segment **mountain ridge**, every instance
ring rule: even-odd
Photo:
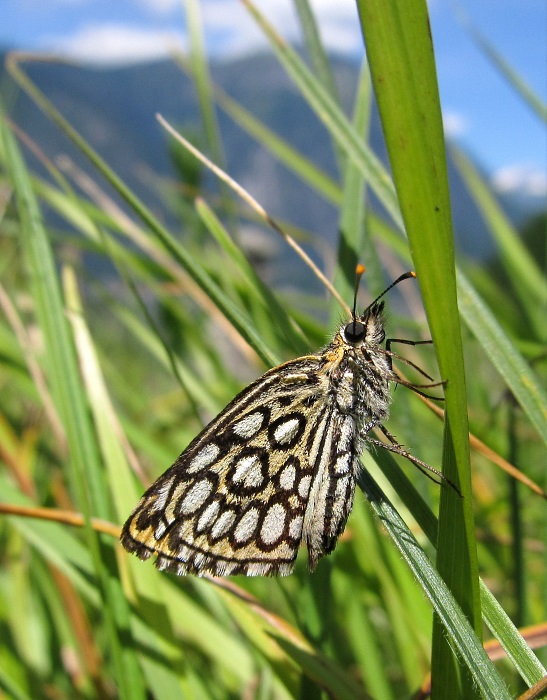
[[[157,210],[159,203],[140,174],[147,168],[162,177],[178,177],[169,152],[168,139],[154,117],[158,112],[178,127],[199,132],[200,116],[192,82],[172,61],[156,61],[124,67],[103,68],[55,63],[27,63],[24,70],[69,121],[143,201]],[[332,176],[336,178],[336,163],[329,135],[272,55],[259,54],[211,65],[212,78],[227,94],[250,110],[271,129]],[[251,191],[272,216],[287,220],[318,235],[330,246],[337,245],[337,211],[277,161],[219,110],[218,119],[226,153],[226,167],[231,176]],[[454,221],[458,247],[469,257],[481,259],[494,252],[493,244],[478,211],[449,157],[448,162]],[[65,152],[85,170],[90,165],[56,127],[43,116],[27,96],[20,93],[10,108],[12,119],[36,141],[50,158]],[[349,61],[334,58],[333,67],[345,110],[349,113],[359,67]],[[385,163],[387,158],[378,115],[373,109],[369,138],[375,151]],[[159,211],[167,222],[174,225],[167,211]],[[518,211],[512,211],[513,219],[518,218]]]

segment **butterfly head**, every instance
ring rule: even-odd
[[[384,302],[379,302],[366,309],[362,316],[356,316],[341,329],[341,334],[344,341],[350,345],[355,347],[359,347],[364,344],[368,346],[380,345],[385,337],[383,315]]]
[[[340,329],[340,334],[343,341],[349,345],[357,348],[364,344],[369,347],[381,344],[385,340],[384,322],[382,314],[385,305],[380,300],[387,292],[403,280],[417,277],[413,271],[405,273],[399,277],[382,292],[365,310],[361,316],[357,316],[356,311],[358,289],[361,277],[365,270],[364,265],[358,264],[356,270],[352,316],[352,320]]]

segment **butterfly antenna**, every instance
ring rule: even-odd
[[[400,276],[393,282],[375,299],[369,304],[365,311],[369,309],[377,303],[385,294],[402,281],[406,279],[418,277],[414,271],[410,271],[405,273]]]
[[[360,285],[361,278],[365,271],[365,266],[359,263],[356,267],[355,274],[354,295],[352,312],[353,324],[353,332],[355,335],[356,329],[356,310],[358,290]]]

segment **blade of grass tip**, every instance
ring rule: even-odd
[[[507,700],[511,697],[506,686],[484,650],[481,642],[438,572],[433,566],[396,510],[367,471],[363,470],[361,474],[361,484],[373,509],[413,572],[433,606],[452,645],[476,682],[478,690],[489,700]],[[452,686],[451,697],[456,699],[456,686]]]
[[[547,675],[547,671],[532,650],[506,613],[484,583],[481,580],[481,596],[484,619],[489,629],[500,643],[509,658],[526,684],[530,687]]]
[[[358,6],[367,52],[395,183],[405,224],[443,379],[449,380],[445,389],[446,413],[443,470],[448,478],[459,485],[464,498],[460,500],[451,489],[441,489],[437,563],[438,569],[477,633],[481,633],[479,581],[471,495],[470,462],[463,353],[456,293],[454,250],[444,139],[432,41],[425,0],[387,4],[379,0],[358,0]],[[435,625],[432,654],[432,682],[440,697],[478,698],[477,686],[469,675],[458,673],[459,660],[454,655],[440,627]]]
[[[110,640],[116,679],[119,684],[120,696],[124,698],[144,698],[139,667],[133,652],[122,646],[119,631],[128,628],[128,610],[124,599],[118,594],[119,582],[112,578],[105,567],[113,552],[105,547],[91,527],[90,520],[92,510],[108,520],[109,495],[102,492],[98,451],[87,411],[85,396],[80,382],[74,349],[67,324],[55,262],[39,209],[25,165],[16,143],[2,119],[0,125],[9,171],[17,196],[18,211],[25,234],[22,243],[31,277],[31,287],[37,315],[44,335],[45,355],[48,359],[49,379],[58,410],[64,424],[71,457],[73,485],[78,498],[78,504],[86,518],[86,536],[102,591],[108,603],[105,607],[105,620]]]
[[[471,22],[469,16],[459,3],[456,6],[456,14],[461,23],[467,30],[472,38],[492,63],[506,79],[509,84],[521,97],[530,107],[543,122],[547,122],[547,106],[526,83],[521,77],[510,65],[505,59]]]
[[[528,314],[529,320],[533,324],[536,336],[545,339],[545,329],[544,316],[547,297],[547,282],[543,273],[536,261],[527,249],[518,233],[509,221],[487,185],[471,161],[460,149],[453,147],[451,150],[453,158],[470,192],[489,227],[491,235],[496,241],[500,250],[500,258],[518,298],[524,313]]]
[[[542,439],[547,443],[547,395],[543,389],[541,380],[531,369],[494,317],[462,272],[458,272],[458,282],[459,300],[463,316],[469,328],[485,349],[490,359]]]

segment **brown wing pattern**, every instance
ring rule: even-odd
[[[288,574],[292,571],[303,533],[308,547],[312,569],[321,555],[332,550],[347,518],[353,497],[354,488],[352,440],[353,430],[350,419],[340,417],[328,399],[328,381],[324,371],[325,359],[320,356],[310,356],[284,364],[269,372],[245,389],[190,445],[167,472],[146,492],[123,528],[122,541],[124,547],[144,559],[157,553],[157,567],[179,573],[226,575],[232,574],[263,575]]]

